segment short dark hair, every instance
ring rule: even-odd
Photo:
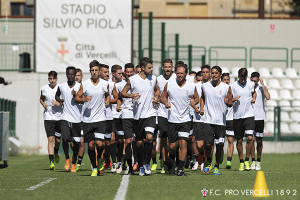
[[[102,62],[99,66],[100,71],[103,67],[104,68],[109,69],[109,66],[105,64],[102,64]]]
[[[248,73],[247,68],[240,68],[238,72],[238,77],[247,77],[248,75]]]
[[[126,63],[125,65],[125,69],[129,68],[133,68],[134,70],[134,64],[132,63]]]
[[[55,71],[51,71],[48,73],[48,77],[52,76],[52,77],[56,79],[57,77],[57,72]]]
[[[66,73],[70,70],[74,70],[76,74],[76,68],[73,66],[68,66],[66,69]]]
[[[190,70],[189,75],[193,74],[197,74],[196,73],[195,71],[191,71]]]
[[[210,72],[211,68],[210,65],[206,64],[207,65],[202,65],[201,67],[201,71],[204,71],[202,70],[206,68],[209,69]]]
[[[80,72],[81,74],[82,72],[82,70],[80,68],[76,68],[76,73]]]
[[[217,66],[214,66],[210,69],[213,70],[211,69],[215,69],[221,74],[222,74],[222,70],[221,67]]]
[[[260,75],[258,72],[253,72],[251,75],[251,77],[258,77],[259,79]]]
[[[196,76],[202,76],[202,71],[198,71],[196,74]]]
[[[135,69],[136,68],[141,68],[140,65],[136,65]]]
[[[90,62],[89,65],[90,69],[95,66],[98,66],[100,70],[100,63],[96,60],[94,60]]]
[[[171,63],[173,66],[173,61],[171,59],[167,58],[168,59],[164,59],[163,64],[166,63]]]
[[[175,70],[176,72],[179,67],[184,67],[185,68],[185,72],[188,73],[188,68],[186,64],[185,65],[183,61],[178,61],[175,65]]]
[[[151,64],[154,62],[152,60],[147,57],[145,57],[141,59],[139,65],[142,67],[146,67],[146,66],[149,62]]]
[[[113,65],[111,68],[111,72],[114,73],[116,73],[116,71],[121,69],[122,71],[122,67],[119,65]]]
[[[228,73],[223,73],[221,77],[221,81],[225,76],[228,76],[230,79],[230,74]]]

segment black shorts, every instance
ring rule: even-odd
[[[193,122],[194,126],[193,132],[193,136],[195,136],[195,140],[198,141],[204,140],[205,132],[205,130],[209,129],[204,127],[209,125],[202,122]]]
[[[233,121],[234,133],[235,139],[241,139],[245,136],[249,136],[253,135],[255,127],[255,124],[254,117],[250,117],[248,118],[234,119]]]
[[[125,139],[132,138],[134,134],[134,119],[122,119],[123,130],[124,132],[124,137]]]
[[[124,136],[122,121],[122,119],[120,118],[114,118],[112,124],[112,132],[116,133],[117,135]]]
[[[61,121],[48,120],[44,120],[44,125],[47,136],[48,137],[54,136],[60,138],[61,136]]]
[[[81,137],[85,136],[84,135],[83,130],[83,122],[81,122],[80,125],[81,133]]]
[[[255,136],[258,137],[264,137],[264,120],[255,120],[255,129],[254,133],[255,131]]]
[[[159,138],[167,138],[168,136],[168,122],[167,118],[162,117],[158,116],[158,126],[159,134]]]
[[[105,133],[107,134],[111,134],[112,132],[112,130],[113,120],[106,120],[106,128]]]
[[[141,118],[138,120],[134,120],[134,129],[135,137],[136,141],[140,141],[144,139],[146,136],[146,134],[151,134],[153,135],[155,130],[156,122],[156,117],[154,116],[147,118]]]
[[[229,137],[234,137],[234,131],[233,124],[233,120],[230,120],[226,121],[226,136]]]
[[[159,131],[158,124],[157,125],[156,123],[154,132],[153,137],[153,141],[156,141],[158,134]]]
[[[71,142],[76,142],[80,143],[81,137],[81,123],[75,123],[69,122],[65,120],[62,120],[61,123],[62,138],[64,141]]]
[[[103,141],[105,139],[106,121],[99,121],[101,122],[85,123],[84,124],[84,142],[88,143],[89,142],[93,140],[99,141]]]
[[[207,124],[207,126],[205,126],[205,131],[206,133],[204,139],[204,143],[207,144],[213,144],[215,143],[217,145],[224,145],[225,138],[225,134],[226,126],[211,124]]]
[[[168,135],[169,143],[174,143],[179,139],[183,139],[185,140],[189,139],[190,130],[191,124],[190,126],[191,122],[189,120],[188,122],[178,123],[170,123],[169,121],[168,130]]]

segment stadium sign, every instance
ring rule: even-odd
[[[117,64],[123,65],[131,61],[132,45],[132,0],[87,0],[83,1],[77,0],[40,0],[36,2],[36,20],[35,24],[36,32],[36,66],[37,72],[48,72],[52,70],[59,72],[65,72],[66,66],[73,66],[77,68],[81,68],[84,72],[88,72],[89,68],[88,66],[89,62],[95,59],[102,63],[110,65]]]

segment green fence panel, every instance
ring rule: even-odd
[[[296,51],[300,51],[300,48],[292,48],[291,51],[291,68],[295,67],[294,66],[294,63],[297,63],[295,62],[300,63],[300,59],[294,59],[294,52]]]
[[[208,51],[208,53],[209,59],[208,57],[209,65],[213,64],[212,63],[212,61],[216,61],[216,65],[218,65],[218,61],[235,62],[239,61],[240,62],[244,62],[244,67],[247,67],[247,48],[242,46],[211,46]],[[223,49],[235,49],[243,51],[245,51],[241,53],[243,53],[244,57],[240,58],[234,58],[236,57],[228,58],[228,56],[224,57],[219,57],[218,53],[220,52],[217,50],[221,50]],[[216,53],[216,57],[214,59],[212,55],[213,51],[214,52]]]
[[[286,64],[286,68],[288,68],[288,48],[278,47],[251,47],[250,50],[250,59],[249,63],[250,67],[252,67],[252,63],[255,62],[284,62]],[[278,51],[283,51],[285,54],[285,59],[265,59],[267,58],[261,59],[254,59],[253,56],[253,51],[257,51],[255,50],[267,50],[276,51],[280,50]],[[260,55],[262,55],[261,53]]]

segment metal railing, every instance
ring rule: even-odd
[[[212,61],[216,61],[217,66],[218,65],[218,61],[224,61],[229,62],[227,61],[234,62],[244,62],[244,66],[242,67],[247,67],[247,49],[246,47],[232,46],[213,46],[208,49],[209,58],[209,65],[211,65]],[[231,58],[225,57],[219,57],[221,56],[219,52],[220,49],[226,49],[224,50],[231,49],[241,50],[242,51],[241,53],[245,56],[241,58],[237,58],[233,57]],[[213,52],[216,52],[217,54],[216,58],[213,58],[212,55]]]
[[[15,137],[16,135],[15,131],[16,129],[16,101],[6,100],[8,99],[1,99],[0,97],[0,111],[8,111],[9,113],[9,124],[10,136]]]
[[[287,69],[288,67],[288,50],[287,48],[279,47],[251,47],[250,50],[250,61],[249,66],[252,67],[252,63],[255,62],[285,62],[286,66]],[[277,59],[271,58],[273,59],[261,58],[253,58],[253,51],[257,51],[255,50],[267,50],[276,51],[280,50],[285,52],[285,59]],[[260,55],[262,55],[261,53]]]

